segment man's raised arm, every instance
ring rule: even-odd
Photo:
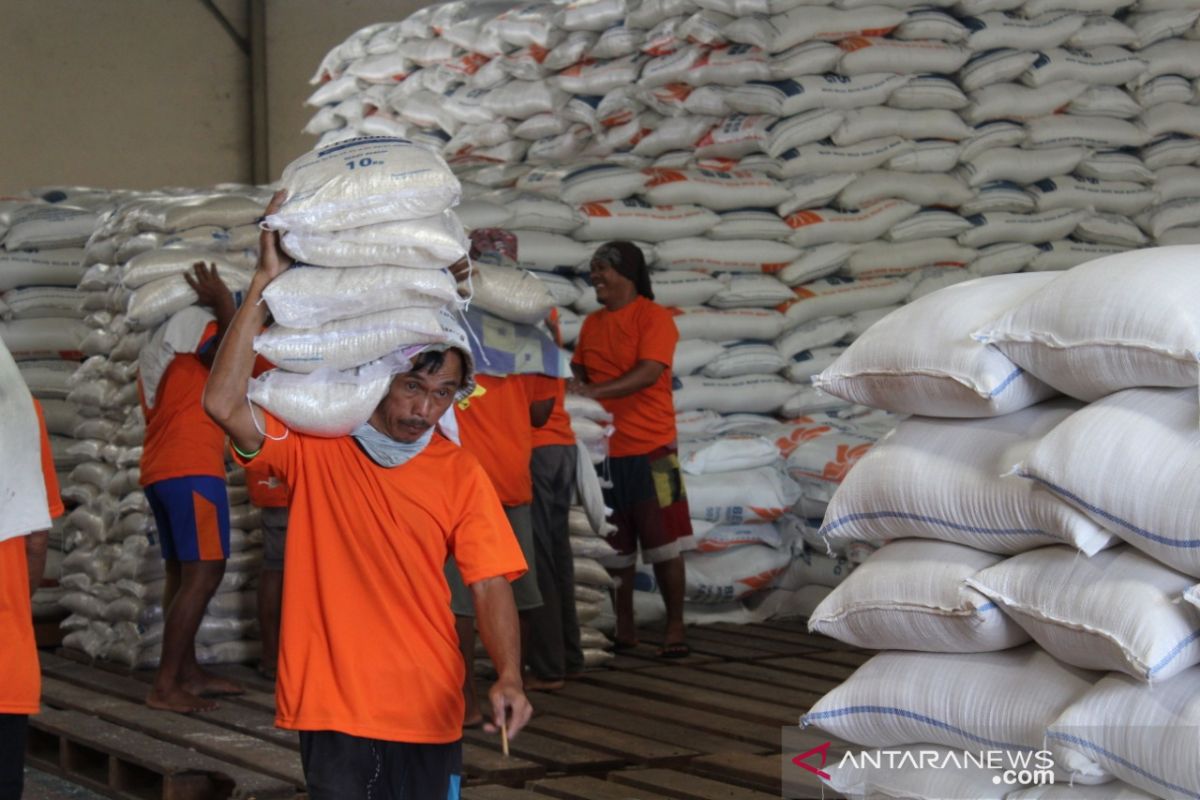
[[[256,269],[245,299],[222,339],[207,382],[204,394],[204,408],[211,418],[226,431],[235,447],[244,453],[256,453],[263,445],[262,426],[246,397],[256,357],[253,348],[253,340],[265,324],[268,311],[262,300],[262,292],[268,283],[290,266],[291,260],[280,248],[277,232],[263,230],[260,234],[260,253]],[[285,192],[279,191],[273,197],[263,216],[273,214],[283,203]]]

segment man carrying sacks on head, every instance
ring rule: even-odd
[[[522,691],[517,613],[509,583],[527,569],[494,489],[476,459],[440,435],[434,426],[456,399],[473,390],[472,362],[462,345],[428,347],[414,357],[409,371],[395,376],[388,393],[368,421],[346,437],[322,438],[297,433],[245,399],[254,363],[252,343],[268,312],[260,301],[263,288],[289,265],[274,233],[261,234],[260,259],[246,299],[223,342],[205,394],[205,408],[228,433],[239,462],[262,461],[287,484],[291,497],[277,684],[277,725],[299,731],[308,792],[313,799],[382,796],[457,798],[461,769],[462,689],[463,669],[442,565],[453,555],[473,596],[481,635],[500,676],[490,691],[493,718],[514,735],[533,712]],[[280,192],[266,211],[272,214],[284,200]]]

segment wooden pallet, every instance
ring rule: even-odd
[[[870,654],[809,633],[800,623],[741,626],[721,625],[688,629],[693,655],[673,662],[656,657],[661,631],[639,631],[640,645],[555,693],[531,692],[535,716],[528,728],[511,741],[511,756],[502,756],[499,736],[476,729],[464,734],[465,800],[667,800],[760,800],[780,797],[785,729],[791,746],[808,746],[824,736],[796,729],[799,717],[825,693],[845,679]],[[36,719],[37,742],[31,742],[31,761],[115,798],[298,797],[304,786],[296,733],[275,729],[273,686],[247,667],[223,667],[218,671],[245,684],[247,695],[221,700],[218,710],[188,716],[149,710],[143,703],[152,673],[90,662],[85,657],[43,657],[45,717]],[[788,784],[798,798],[835,797],[814,778]],[[125,749],[111,746],[115,734]]]

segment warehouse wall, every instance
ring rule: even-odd
[[[244,178],[249,171],[250,141],[246,58],[208,10],[193,0],[107,0],[101,4],[75,0],[6,3],[0,33],[0,103],[6,124],[0,125],[0,193],[53,183],[139,188],[210,183]],[[239,0],[218,0],[218,5],[241,31],[245,31],[245,4]]]
[[[402,20],[416,10],[431,3],[415,0],[267,0],[267,18],[269,153],[269,174],[275,179],[287,163],[313,146],[315,137],[302,133],[302,129],[312,115],[313,109],[302,106],[304,100],[314,89],[308,82],[325,54],[355,31],[372,23]]]
[[[6,4],[0,38],[0,104],[6,124],[0,125],[0,195],[41,185],[72,184],[143,189],[176,185],[204,186],[226,181],[252,180],[251,90],[248,58],[199,0],[106,0],[101,4],[78,0],[41,0]],[[307,83],[325,53],[355,30],[373,22],[399,20],[426,3],[415,0],[266,0],[267,175],[277,177],[286,163],[312,146],[316,139],[300,132],[312,111],[301,105],[313,88]],[[248,0],[214,0],[240,36],[248,35]]]

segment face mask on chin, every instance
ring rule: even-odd
[[[384,468],[394,468],[404,464],[421,453],[430,442],[433,434],[432,427],[413,443],[400,442],[375,429],[369,422],[365,422],[352,431],[351,435],[375,463]]]

